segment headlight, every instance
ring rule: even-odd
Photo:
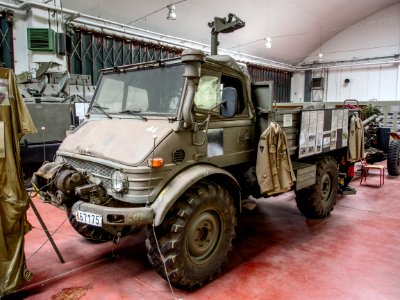
[[[128,185],[128,180],[127,175],[123,172],[119,170],[114,170],[111,174],[111,188],[113,191],[114,192],[118,193],[122,193],[127,189]]]
[[[58,155],[54,158],[54,162],[61,164],[62,164],[66,163],[66,159],[62,156]]]

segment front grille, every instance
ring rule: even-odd
[[[141,199],[137,201],[142,201],[142,197],[147,197],[153,190],[163,179],[169,171],[168,169],[164,169],[160,170],[156,170],[152,173],[141,173],[143,172],[135,173],[128,173],[128,178],[129,184],[127,193],[131,200],[136,201],[136,199]],[[116,169],[97,163],[72,157],[67,157],[63,156],[66,163],[70,165],[77,170],[82,172],[86,172],[90,173],[94,177],[100,179],[102,182],[104,187],[111,193],[111,173]],[[115,197],[121,197],[121,195],[112,195]]]
[[[113,168],[96,163],[84,160],[68,157],[64,157],[66,161],[66,163],[70,165],[80,171],[86,171],[88,172],[94,177],[101,179],[105,188],[111,188],[111,182],[110,177],[113,170]]]

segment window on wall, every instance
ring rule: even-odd
[[[179,49],[152,44],[130,39],[107,35],[102,33],[83,30],[75,28],[72,35],[67,37],[67,45],[68,67],[71,74],[78,74],[91,75],[93,84],[97,83],[99,76],[99,70],[105,68],[143,62],[165,59],[180,56],[182,50]]]
[[[13,61],[13,45],[12,40],[13,42],[12,34],[13,16],[13,12],[8,10],[0,10],[0,66],[2,67],[9,68],[13,69],[14,66]]]

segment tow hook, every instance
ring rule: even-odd
[[[121,232],[117,232],[117,233],[113,238],[113,242],[115,245],[119,243],[120,242]]]
[[[115,236],[114,234],[112,248],[112,252],[111,256],[114,258],[119,257],[115,254],[116,246],[120,241],[121,233],[122,232],[117,232]]]

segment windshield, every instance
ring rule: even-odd
[[[184,64],[176,64],[174,65],[167,65],[154,68],[144,69],[108,74],[104,74],[100,82],[91,107],[91,111],[102,113],[107,115],[116,113],[127,114],[152,115],[175,115],[178,110],[182,91],[184,83]]]

